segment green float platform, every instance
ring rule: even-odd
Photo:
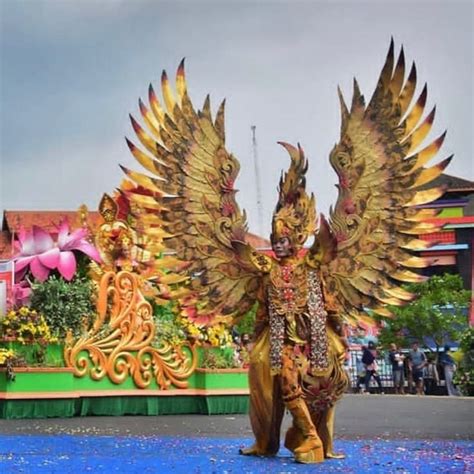
[[[0,369],[0,418],[7,419],[84,416],[93,415],[119,416],[124,415],[206,414],[228,414],[247,413],[249,405],[247,371],[242,369],[225,369],[219,370],[197,369],[188,380],[189,388],[179,389],[172,387],[168,390],[161,390],[155,383],[146,389],[136,388],[131,378],[118,385],[105,378],[97,382],[87,377],[78,378],[73,375],[72,369],[64,368],[15,368],[15,381],[7,381],[5,369]]]

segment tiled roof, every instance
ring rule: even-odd
[[[246,242],[252,246],[256,249],[270,249],[271,245],[270,241],[264,238],[252,233],[247,233],[246,236]]]
[[[446,174],[441,174],[441,175],[429,183],[425,185],[420,187],[420,189],[427,189],[432,187],[441,186],[447,186],[447,192],[452,191],[470,191],[474,192],[474,181],[466,180],[468,179],[461,178]]]
[[[78,211],[4,211],[3,230],[17,233],[22,226],[26,230],[30,230],[35,225],[40,227],[51,233],[56,232],[62,220],[66,218],[73,229],[82,226],[78,215]],[[96,211],[89,211],[88,215],[90,223],[94,226],[101,221],[101,215]]]
[[[11,258],[12,257],[11,236],[7,231],[0,231],[0,260],[7,260]]]

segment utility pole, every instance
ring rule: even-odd
[[[257,208],[258,222],[258,228],[259,236],[263,236],[264,231],[263,228],[263,204],[261,184],[260,165],[259,166],[256,133],[256,126],[252,124],[251,128],[252,136],[252,149],[253,155],[255,176],[256,186]]]

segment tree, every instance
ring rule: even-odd
[[[455,341],[459,339],[459,335],[467,327],[467,310],[470,299],[470,292],[463,289],[462,281],[459,275],[446,274],[439,276],[434,276],[424,283],[406,285],[404,288],[418,296],[414,301],[403,307],[389,307],[395,316],[390,319],[383,319],[382,328],[379,338],[380,343],[387,348],[390,343],[395,343],[401,347],[408,347],[415,339],[426,346],[428,338],[432,338],[436,346],[436,351],[450,340]]]

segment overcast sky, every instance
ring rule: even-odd
[[[454,152],[455,158],[447,173],[473,180],[473,2],[467,1],[273,1],[190,1],[176,2],[133,0],[1,0],[1,181],[0,210],[41,209],[77,209],[83,202],[95,211],[103,192],[111,192],[123,179],[118,164],[138,169],[125,144],[124,135],[135,140],[128,118],[129,111],[138,118],[137,99],[146,97],[150,81],[158,92],[161,70],[165,67],[172,78],[179,61],[185,56],[189,91],[195,105],[201,105],[208,91],[215,105],[227,97],[227,146],[238,158],[243,166],[238,184],[240,205],[248,211],[251,231],[268,233],[279,174],[288,164],[288,156],[276,141],[301,142],[309,159],[308,188],[317,195],[318,210],[326,213],[336,198],[336,176],[328,164],[328,153],[339,137],[338,83],[350,102],[352,79],[355,75],[367,100],[371,96],[392,35],[398,48],[403,43],[408,64],[416,60],[420,88],[428,81],[428,108],[437,103],[437,114],[431,139],[448,129],[447,139],[438,160]],[[257,127],[258,155],[262,173],[264,223],[260,226],[256,204],[256,188],[251,142],[251,124]]]

